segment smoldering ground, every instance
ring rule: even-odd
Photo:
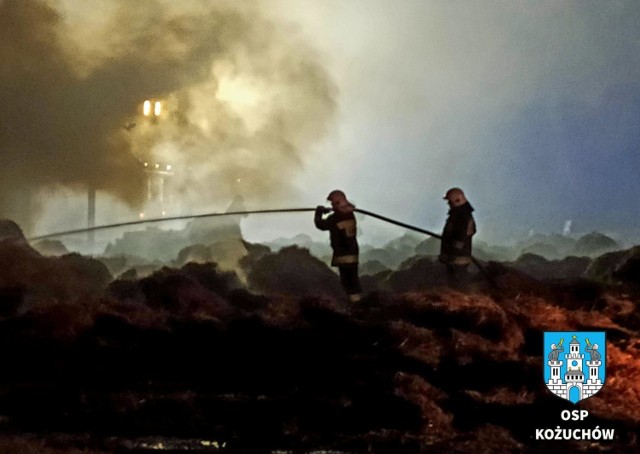
[[[249,201],[276,197],[287,190],[287,175],[304,165],[304,157],[311,145],[325,133],[335,110],[336,89],[323,68],[318,54],[302,40],[294,28],[267,20],[255,2],[181,2],[179,9],[165,0],[99,2],[80,8],[68,1],[8,0],[0,2],[0,101],[3,107],[0,117],[0,212],[28,229],[53,190],[61,186],[83,192],[89,187],[112,195],[132,206],[141,205],[146,193],[142,161],[171,163],[174,173],[172,184],[176,195],[186,207],[242,195]],[[160,117],[151,119],[142,116],[141,107],[144,99],[161,100],[163,108]]]
[[[478,281],[473,292],[461,293],[428,281],[439,265],[422,258],[376,281],[391,283],[387,290],[370,293],[357,308],[346,307],[335,275],[329,283],[330,269],[303,249],[290,247],[274,253],[263,246],[246,244],[247,254],[241,261],[248,275],[248,284],[211,262],[161,269],[146,277],[113,279],[102,263],[76,255],[45,258],[28,246],[16,226],[3,222],[0,246],[0,348],[3,368],[0,384],[0,423],[8,435],[0,437],[0,447],[8,450],[30,448],[35,433],[41,448],[60,453],[72,449],[145,452],[161,445],[178,452],[204,448],[200,440],[224,442],[230,452],[260,452],[283,449],[305,452],[322,449],[356,452],[426,452],[539,451],[543,446],[531,441],[535,428],[557,426],[564,401],[549,394],[540,378],[541,331],[550,330],[607,330],[608,342],[607,383],[600,392],[582,403],[593,427],[616,428],[617,438],[611,442],[567,442],[567,450],[598,449],[622,450],[635,440],[640,419],[638,393],[640,327],[637,286],[594,284],[588,293],[570,285],[556,288],[504,265],[487,267],[504,291],[498,294]]]

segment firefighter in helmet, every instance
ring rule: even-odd
[[[328,230],[330,234],[330,243],[333,250],[333,255],[331,265],[338,267],[341,283],[351,302],[358,302],[361,297],[361,288],[358,273],[358,260],[359,248],[356,236],[357,230],[354,212],[355,206],[348,201],[344,193],[339,190],[334,190],[326,197],[332,204],[331,210],[319,204],[315,211],[314,222],[316,227],[321,230]]]
[[[456,286],[466,281],[467,267],[471,263],[472,243],[472,237],[476,232],[476,226],[472,213],[474,209],[466,198],[464,192],[459,188],[451,188],[446,193],[444,197],[450,208],[442,234],[440,254],[438,259],[447,267],[448,284]]]

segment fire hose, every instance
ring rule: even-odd
[[[185,220],[230,216],[239,216],[253,214],[287,213],[300,212],[314,212],[316,208],[291,208],[287,209],[274,209],[224,212],[220,213],[208,213],[196,215],[157,218],[133,221],[104,225],[84,228],[41,235],[28,238],[28,241],[34,241],[51,238],[114,228],[145,224],[174,221]],[[411,225],[395,220],[366,210],[355,208],[356,212],[411,230],[428,235],[441,240],[442,236],[433,232]],[[497,287],[495,282],[476,258],[471,255],[471,260],[492,286]]]
[[[440,240],[443,238],[439,235],[433,232],[414,226],[397,221],[368,211],[355,208],[355,211],[366,215],[372,217],[379,219],[388,223],[392,224],[411,230],[428,235],[435,238]],[[481,264],[474,256],[470,256],[471,260],[481,273],[487,280],[492,286],[497,288],[497,284]]]

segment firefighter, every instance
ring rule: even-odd
[[[471,263],[472,243],[472,237],[476,232],[476,225],[472,214],[474,210],[466,198],[464,192],[459,188],[451,188],[446,193],[443,199],[447,201],[450,208],[442,234],[441,245],[439,260],[446,266],[447,274],[447,280],[450,286],[456,287],[467,283],[467,267]]]
[[[321,230],[328,230],[330,234],[330,243],[333,250],[333,255],[331,265],[338,267],[341,283],[351,302],[358,302],[361,298],[361,288],[358,273],[358,260],[359,248],[356,236],[357,230],[354,212],[355,206],[348,201],[344,193],[339,190],[334,190],[326,197],[332,204],[331,210],[319,204],[315,211],[314,222],[316,227]],[[325,217],[326,213],[332,213]]]

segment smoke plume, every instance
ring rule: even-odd
[[[300,39],[294,29],[267,19],[255,2],[205,2],[194,0],[175,4],[162,0],[92,2],[90,6],[69,1],[6,0],[0,3],[0,134],[0,215],[31,226],[42,194],[63,187],[83,192],[90,188],[110,194],[132,206],[141,206],[147,196],[147,170],[157,164],[172,167],[164,182],[174,205],[196,203],[200,206],[241,195],[249,202],[279,195],[287,189],[287,176],[304,165],[304,152],[327,131],[335,109],[335,89],[315,52]],[[160,116],[143,117],[142,102],[148,99],[162,103]]]

